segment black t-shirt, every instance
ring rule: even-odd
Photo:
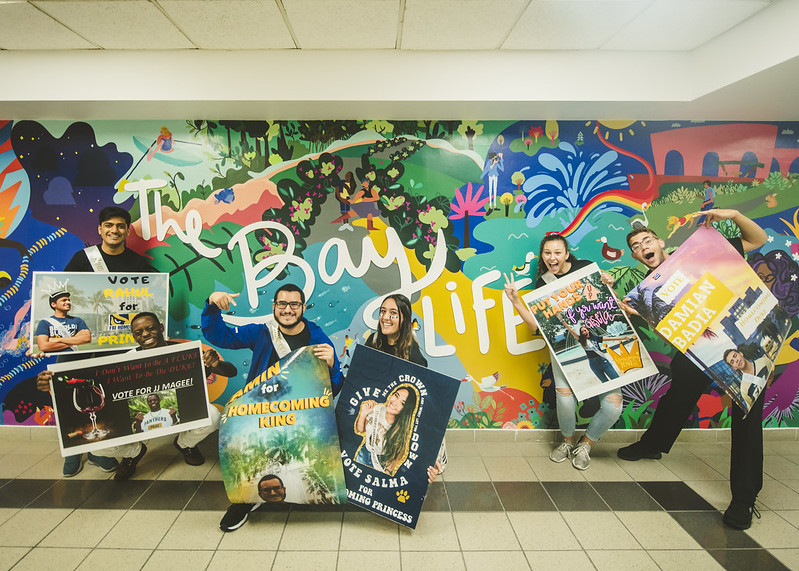
[[[556,275],[558,279],[574,272],[587,266],[591,264],[592,262],[588,260],[579,260],[576,259],[572,260],[570,269],[566,272],[564,274]],[[546,283],[543,278],[544,277],[539,277],[536,282],[535,289],[546,285]]]
[[[413,363],[425,367],[429,366],[426,359],[422,354],[418,343],[412,342],[410,349],[410,354],[407,360]],[[372,332],[367,340],[366,339],[365,345],[372,348],[376,348],[375,344],[377,336],[377,332]],[[394,345],[389,345],[384,349],[379,349],[388,354],[397,357],[397,347]]]
[[[104,252],[100,246],[97,246],[104,260],[109,272],[136,272],[151,273],[157,271],[149,265],[147,259],[127,248],[121,254],[115,255],[110,255]],[[84,249],[76,252],[66,266],[64,271],[79,272],[92,272],[94,271]]]
[[[284,338],[292,351],[306,346],[310,345],[311,339],[310,332],[308,326],[306,325],[301,332],[294,335],[289,335],[281,332]],[[274,348],[269,358],[268,367],[270,367],[280,360],[279,356]]]

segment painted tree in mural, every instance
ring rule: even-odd
[[[460,189],[455,189],[455,195],[451,207],[452,214],[448,217],[453,220],[464,219],[464,239],[463,248],[469,248],[470,224],[470,216],[481,217],[485,217],[485,211],[481,209],[489,202],[489,197],[481,198],[484,188],[483,184],[474,193],[472,182],[466,184],[466,191],[464,195]]]

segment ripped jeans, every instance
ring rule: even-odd
[[[564,376],[563,371],[553,357],[552,364],[556,395],[556,409],[560,430],[565,437],[573,437],[576,427],[576,420],[577,400]],[[600,409],[593,417],[586,430],[585,436],[592,441],[597,442],[616,422],[622,413],[622,397],[620,388],[599,395],[600,403]]]

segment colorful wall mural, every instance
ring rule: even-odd
[[[564,232],[578,258],[593,260],[616,278],[615,290],[622,295],[643,276],[624,241],[633,224],[644,222],[675,247],[692,232],[692,220],[685,215],[698,210],[703,198],[702,181],[709,179],[717,191],[716,206],[738,209],[766,228],[770,241],[748,259],[794,320],[791,336],[778,361],[774,383],[768,388],[763,423],[767,427],[799,426],[799,337],[799,123],[600,121],[219,121],[203,120],[62,122],[0,121],[0,397],[3,425],[52,424],[49,396],[35,390],[34,376],[51,360],[28,358],[32,271],[60,271],[75,251],[98,241],[97,212],[110,204],[130,209],[134,222],[128,245],[170,276],[169,335],[178,339],[201,339],[200,312],[210,291],[241,292],[238,304],[226,317],[232,324],[253,322],[271,311],[272,292],[285,280],[299,284],[308,294],[307,316],[329,333],[346,367],[350,347],[375,325],[376,310],[383,295],[399,290],[413,299],[418,338],[432,368],[463,380],[449,423],[452,428],[550,428],[556,425],[551,369],[543,340],[530,335],[503,295],[503,272],[514,274],[519,285],[528,288],[538,260],[538,243],[547,231]],[[660,373],[624,389],[624,412],[616,428],[645,428],[669,382],[669,346],[644,328],[641,332]],[[720,389],[711,388],[687,426],[704,428],[729,426],[731,402]],[[222,405],[245,380],[241,377],[213,381],[208,387],[215,404]],[[247,371],[248,351],[222,351],[223,357]],[[578,418],[589,418],[599,405],[591,399],[580,404]],[[736,229],[722,224],[720,231],[730,235]]]

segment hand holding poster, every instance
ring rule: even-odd
[[[719,384],[744,411],[748,412],[765,385],[790,328],[790,319],[777,300],[732,245],[714,228],[700,228],[635,288],[625,296],[625,300],[665,338]]]
[[[411,528],[415,529],[428,486],[428,468],[435,463],[460,381],[373,349],[358,344],[354,351],[347,378],[341,393],[336,409],[349,502]]]
[[[200,342],[190,342],[118,355],[52,364],[48,369],[53,372],[51,387],[62,455],[66,456],[144,440],[162,435],[181,432],[210,425],[204,369]]]
[[[284,502],[302,504],[338,504],[346,502],[346,492],[335,419],[329,369],[325,362],[314,356],[313,346],[307,346],[290,353],[235,394],[224,408],[219,433],[219,452],[224,484],[230,502],[238,503]]]
[[[132,319],[140,312],[153,312],[164,324],[168,306],[168,273],[93,273],[71,272],[33,272],[32,317],[32,337],[41,352],[47,353],[72,352],[99,352],[137,347],[129,328]]]
[[[582,400],[601,394],[657,373],[657,369],[609,287],[602,282],[600,270],[596,264],[591,264],[522,296],[528,305],[551,352],[564,374],[577,399]]]

